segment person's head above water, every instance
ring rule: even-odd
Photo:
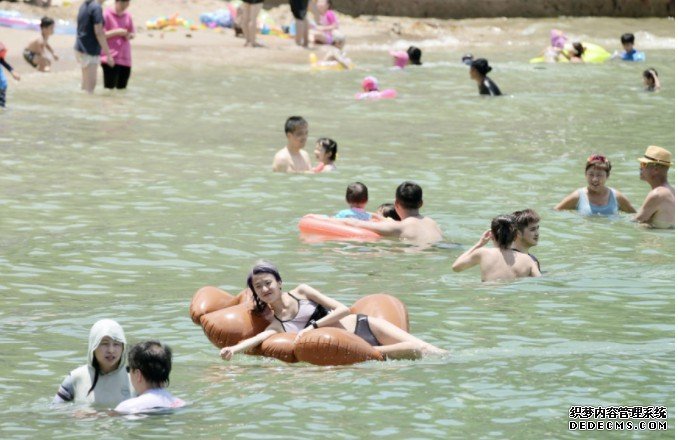
[[[492,71],[492,67],[490,67],[488,62],[486,59],[482,58],[478,58],[478,59],[473,60],[470,66],[472,70],[474,70],[480,74],[480,75],[485,76],[491,71]]]
[[[650,69],[646,69],[643,73],[644,82],[647,87],[647,88],[651,90],[657,87],[658,79],[659,76],[657,71],[653,68],[648,68]]]
[[[585,173],[591,168],[602,170],[606,172],[607,177],[609,177],[612,167],[610,162],[604,155],[600,154],[593,154],[588,157],[585,168]]]
[[[414,46],[410,46],[407,50],[408,57],[411,64],[417,65],[421,65],[422,64],[421,60],[422,52],[419,48]]]
[[[336,159],[337,151],[338,147],[336,141],[326,137],[324,138],[319,138],[315,145],[321,149],[320,154],[322,156],[317,158],[321,161],[325,156],[329,161],[334,162]]]
[[[368,76],[363,79],[362,83],[362,87],[365,92],[377,91],[379,90],[378,81],[375,77],[371,76]]]
[[[128,356],[128,368],[131,375],[138,371],[146,382],[147,388],[163,388],[168,386],[170,381],[170,374],[172,367],[172,351],[170,347],[158,341],[152,340],[135,344],[131,349]],[[132,382],[137,392],[141,391],[137,388],[139,382],[139,378],[132,376]]]
[[[266,304],[260,299],[255,289],[254,280],[255,275],[268,274],[272,275],[277,283],[282,284],[282,279],[277,268],[273,263],[263,260],[258,260],[249,272],[247,279],[247,285],[252,293],[255,303],[254,311],[260,313],[266,309]]]
[[[494,218],[491,223],[491,229],[492,237],[500,249],[509,249],[516,236],[516,228],[513,217],[508,215],[502,215]]]
[[[367,186],[360,182],[354,182],[347,186],[345,198],[347,203],[352,206],[364,207],[364,206],[368,201],[368,191]]]
[[[407,181],[400,184],[396,189],[395,198],[396,204],[407,210],[415,210],[420,208],[423,204],[423,192],[421,187],[413,182]]]

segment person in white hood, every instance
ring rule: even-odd
[[[133,390],[128,373],[125,367],[126,356],[123,356],[126,348],[126,339],[123,329],[115,320],[103,319],[98,321],[92,326],[89,336],[88,363],[70,372],[60,386],[54,398],[53,403],[73,402],[88,403],[109,408],[113,408],[121,402],[132,397]]]

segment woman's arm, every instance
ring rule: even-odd
[[[576,190],[567,196],[553,208],[556,210],[573,210],[577,208],[579,197],[579,192],[580,191]]]
[[[350,309],[340,302],[327,296],[310,286],[305,284],[301,284],[294,290],[297,292],[305,296],[310,300],[328,309],[330,313],[316,322],[317,327],[330,326],[336,323],[348,315],[351,314]]]
[[[465,270],[479,264],[481,260],[480,250],[488,243],[492,236],[490,230],[486,230],[483,234],[478,242],[472,247],[457,258],[452,266],[453,271],[458,272]]]
[[[637,212],[635,208],[634,208],[628,198],[620,192],[618,190],[617,193],[616,192],[619,208],[620,210],[627,213],[635,213]]]
[[[271,336],[280,332],[276,322],[268,326],[266,330],[250,338],[244,340],[233,346],[221,348],[220,355],[224,360],[230,360],[234,354],[241,352],[258,345]]]

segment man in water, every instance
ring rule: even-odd
[[[521,211],[515,211],[512,215],[516,229],[516,237],[512,244],[511,248],[516,251],[528,254],[537,265],[538,269],[541,271],[540,263],[536,257],[529,252],[530,248],[538,244],[539,236],[539,227],[540,218],[534,210],[530,209],[526,209]]]
[[[273,163],[273,171],[278,172],[309,172],[311,168],[310,158],[307,152],[303,150],[307,141],[308,133],[308,124],[305,119],[299,116],[293,116],[288,118],[285,124],[285,132],[287,139],[287,145],[276,153]]]
[[[645,224],[653,228],[670,229],[674,228],[675,220],[675,190],[668,182],[667,174],[672,162],[672,154],[665,149],[657,146],[648,146],[643,157],[637,159],[640,163],[640,179],[646,181],[652,188],[642,205],[634,220]]]

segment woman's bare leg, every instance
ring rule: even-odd
[[[416,359],[428,354],[443,354],[447,352],[419,339],[389,322],[379,318],[373,317],[369,317],[368,323],[373,334],[382,345],[375,348],[382,353],[385,357],[393,359]]]

